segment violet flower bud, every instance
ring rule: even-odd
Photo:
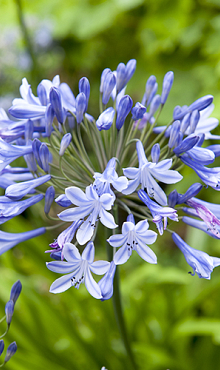
[[[14,311],[14,302],[11,300],[10,300],[6,303],[5,307],[6,321],[6,322],[9,328],[11,322]]]
[[[70,144],[72,139],[72,135],[69,133],[68,133],[64,135],[61,141],[60,147],[59,156],[63,156],[65,152],[65,151]]]
[[[138,102],[137,102],[134,107],[133,107],[131,111],[132,115],[132,119],[135,121],[143,118],[143,116],[146,111],[146,107],[140,103]]]
[[[17,346],[16,342],[13,342],[8,346],[6,354],[4,361],[4,363],[8,362],[11,358],[16,352],[17,350]]]
[[[119,131],[123,125],[125,120],[131,109],[133,104],[133,102],[130,96],[126,95],[122,97],[119,103],[118,108],[117,114],[116,125],[117,130]]]
[[[14,303],[15,304],[20,294],[22,289],[22,285],[19,279],[18,281],[14,283],[11,289],[10,298]]]
[[[171,71],[165,74],[163,82],[163,87],[161,97],[161,104],[164,105],[167,99],[173,83],[174,77],[174,73]]]
[[[49,94],[50,98],[50,102],[52,106],[56,116],[59,123],[63,124],[64,120],[64,113],[62,105],[61,96],[60,92],[59,92],[58,88],[54,87],[52,87]]]
[[[55,197],[55,190],[53,186],[48,187],[45,193],[45,203],[44,210],[45,214],[48,214],[50,210],[52,204]]]
[[[108,130],[112,125],[115,113],[115,110],[111,107],[109,108],[108,108],[103,112],[100,115],[97,121],[96,120],[96,125],[99,131],[104,130]]]

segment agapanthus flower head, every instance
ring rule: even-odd
[[[184,242],[182,238],[180,238],[178,234],[172,232],[172,236],[173,240],[178,247],[182,252],[188,264],[192,267],[193,271],[194,272],[190,275],[195,275],[196,272],[200,279],[201,278],[209,279],[211,278],[211,274],[213,270],[215,267],[220,265],[220,258],[214,257],[209,256],[208,254],[202,251],[194,249]]]

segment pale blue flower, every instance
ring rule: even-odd
[[[178,217],[177,212],[176,210],[170,207],[162,207],[155,202],[151,200],[148,196],[145,191],[139,189],[138,194],[139,198],[145,203],[151,212],[153,217],[153,221],[156,225],[160,235],[164,234],[163,233],[163,230],[166,230],[167,224],[167,218],[171,219],[173,221],[178,221]],[[163,223],[164,220],[164,225]]]
[[[214,268],[220,265],[220,258],[214,257],[209,256],[208,254],[199,250],[197,250],[191,247],[186,243],[175,233],[174,234],[173,232],[172,237],[175,243],[178,247],[183,253],[186,260],[188,264],[192,267],[193,271],[192,275],[194,276],[196,272],[200,279],[201,278],[209,279],[211,278],[211,274]]]
[[[127,177],[123,176],[118,177],[118,176],[115,170],[116,164],[116,160],[117,159],[113,158],[111,159],[110,159],[106,167],[106,168],[102,174],[95,172],[93,177],[95,178],[94,184],[93,184],[96,189],[96,190],[100,197],[100,195],[106,193],[110,193],[114,198],[115,200],[115,195],[111,188],[111,184],[117,191],[122,192],[122,190],[126,189],[128,182]]]
[[[106,227],[112,229],[117,227],[113,216],[106,210],[110,210],[114,202],[114,197],[108,193],[102,194],[100,197],[92,185],[91,185],[86,188],[85,193],[80,189],[76,187],[70,187],[65,190],[65,193],[68,199],[77,207],[68,209],[61,212],[58,216],[61,220],[69,222],[77,221],[81,219],[83,222],[77,231],[76,237],[79,244],[83,245],[90,240],[92,236],[98,220]],[[85,216],[89,216],[85,221],[83,220]]]
[[[27,194],[31,192],[37,187],[45,183],[51,179],[51,177],[50,175],[46,175],[29,181],[22,182],[8,186],[6,190],[5,195],[9,198],[13,200],[19,200]]]
[[[93,242],[89,242],[83,252],[81,256],[76,246],[70,243],[65,243],[63,250],[63,255],[67,262],[63,261],[56,261],[47,263],[48,269],[56,273],[67,274],[59,278],[52,284],[50,288],[50,292],[55,293],[60,293],[65,291],[73,286],[78,289],[81,283],[85,282],[85,285],[88,291],[94,298],[98,299],[102,298],[101,290],[98,284],[92,276],[91,271],[96,274],[99,275],[105,274],[109,267],[110,263],[106,261],[94,261],[94,256],[95,250]]]
[[[142,189],[146,188],[149,196],[153,197],[159,204],[163,205],[167,205],[167,198],[165,193],[155,180],[154,178],[164,183],[169,184],[175,183],[181,181],[182,177],[178,172],[173,170],[168,170],[172,165],[172,159],[167,159],[157,163],[148,162],[148,161],[145,155],[144,148],[140,140],[136,143],[136,147],[139,161],[139,168],[134,168],[132,167],[124,169],[123,170],[124,175],[133,180],[130,180],[127,188],[121,192],[125,194],[130,194],[134,192],[140,184]]]
[[[155,264],[157,263],[157,258],[155,254],[146,244],[153,244],[157,238],[157,234],[152,230],[148,230],[149,226],[148,221],[144,220],[139,222],[135,225],[134,217],[131,213],[127,218],[127,221],[123,223],[122,228],[122,234],[117,234],[113,235],[107,240],[112,247],[122,247],[115,253],[113,261],[116,265],[125,263],[129,259],[134,249],[137,252],[141,258],[150,263]]]

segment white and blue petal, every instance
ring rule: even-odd
[[[89,269],[88,268],[85,272],[85,285],[88,291],[93,297],[97,299],[101,299],[102,297],[101,290],[99,286],[96,282],[92,276],[92,275]]]
[[[65,243],[63,249],[63,253],[64,257],[68,262],[73,263],[79,263],[81,260],[81,256],[78,249],[74,244],[70,243]]]

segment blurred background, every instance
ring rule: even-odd
[[[52,79],[58,73],[62,82],[67,82],[76,95],[78,91],[78,80],[84,76],[89,78],[91,85],[91,95],[88,112],[98,118],[98,98],[101,71],[106,67],[115,70],[119,62],[127,63],[132,58],[137,59],[137,69],[126,91],[136,101],[141,101],[146,82],[151,73],[157,76],[161,92],[163,76],[169,69],[175,72],[174,84],[161,120],[161,124],[168,123],[175,105],[191,104],[194,100],[206,94],[214,95],[215,108],[213,116],[220,118],[220,0],[147,0],[37,0],[0,0],[0,106],[6,109],[10,107],[12,99],[19,96],[19,88],[23,76],[27,78],[35,95],[38,83],[44,78]],[[101,302],[91,298],[83,285],[79,290],[73,289],[59,295],[49,294],[49,287],[57,276],[46,269],[45,264],[49,257],[43,253],[58,235],[57,230],[19,245],[1,257],[0,314],[4,315],[4,305],[9,298],[10,288],[15,281],[20,279],[23,285],[23,291],[17,303],[10,331],[6,339],[6,345],[15,340],[19,346],[15,356],[7,365],[8,370],[82,370],[100,369],[103,365],[109,370],[120,370],[129,369],[129,364],[116,324],[111,301]],[[158,258],[158,265],[154,266],[143,262],[136,254],[120,268],[122,296],[129,336],[140,370],[203,370],[220,368],[220,268],[215,269],[210,282],[187,274],[190,269],[181,253],[171,241],[170,235],[165,235],[153,246]],[[32,207],[21,216],[2,225],[2,230],[10,232],[21,232],[48,224],[43,213],[43,204]],[[181,224],[174,227],[192,247],[201,249],[213,256],[220,257],[220,242],[197,230],[188,230]],[[179,184],[178,191],[183,192],[198,178],[190,171],[184,170],[184,184]],[[220,194],[209,189],[203,191],[202,197],[216,203],[220,202]],[[100,237],[97,249],[100,258],[105,258],[105,240]],[[219,127],[213,133],[220,134]],[[167,193],[175,187],[170,186]]]

